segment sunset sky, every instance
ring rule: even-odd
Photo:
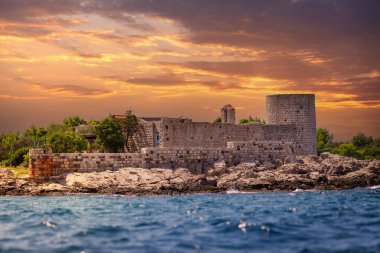
[[[51,122],[60,122],[65,117],[78,115],[87,119],[98,119],[106,117],[110,113],[122,113],[130,108],[139,116],[189,117],[196,121],[213,121],[224,104],[231,103],[237,110],[237,118],[252,116],[265,117],[265,96],[269,94],[288,93],[315,93],[317,101],[317,124],[330,130],[338,140],[347,140],[359,130],[373,136],[380,136],[380,0],[114,0],[110,1],[92,0],[0,0],[0,132],[22,130],[32,125],[45,126]]]

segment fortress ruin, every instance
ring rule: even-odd
[[[235,124],[235,108],[228,104],[221,109],[221,123],[195,122],[187,118],[147,117],[139,117],[139,129],[133,137],[134,153],[93,153],[53,154],[50,149],[30,149],[30,158],[29,169],[31,177],[47,177],[75,171],[82,172],[100,171],[130,166],[146,168],[160,167],[171,168],[184,167],[196,173],[202,173],[205,168],[216,161],[223,160],[227,163],[233,165],[244,161],[285,159],[289,155],[317,155],[316,140],[315,94],[283,94],[266,96],[266,103],[267,124],[255,123]],[[90,135],[85,136],[89,139],[95,138]],[[114,117],[124,117],[121,115],[114,115]]]

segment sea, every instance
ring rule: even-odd
[[[251,193],[244,193],[236,191],[230,191],[223,194],[204,194],[138,197],[89,195],[54,197],[0,197],[0,252],[72,252],[81,253],[104,252],[278,252],[350,252],[354,253],[367,252],[380,252],[380,187],[341,191],[310,191]]]

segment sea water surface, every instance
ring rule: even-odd
[[[0,252],[162,252],[380,252],[380,189],[357,189],[346,191],[322,191],[285,193],[215,194],[141,197],[107,196],[25,197],[0,197]]]

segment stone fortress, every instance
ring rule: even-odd
[[[291,155],[316,155],[316,127],[315,94],[282,94],[266,96],[266,102],[267,124],[255,123],[235,124],[235,108],[228,104],[221,109],[221,123],[195,122],[187,118],[147,117],[139,117],[139,129],[133,137],[134,153],[83,153],[55,154],[47,149],[30,149],[29,173],[31,177],[49,177],[71,172],[87,172],[113,170],[124,167],[132,167],[151,168],[160,167],[173,169],[180,167],[186,168],[195,173],[202,173],[214,162],[223,160],[230,165],[235,165],[241,162],[252,161],[271,161],[282,160]],[[95,136],[86,136],[91,140]],[[118,114],[113,117],[124,117]]]

